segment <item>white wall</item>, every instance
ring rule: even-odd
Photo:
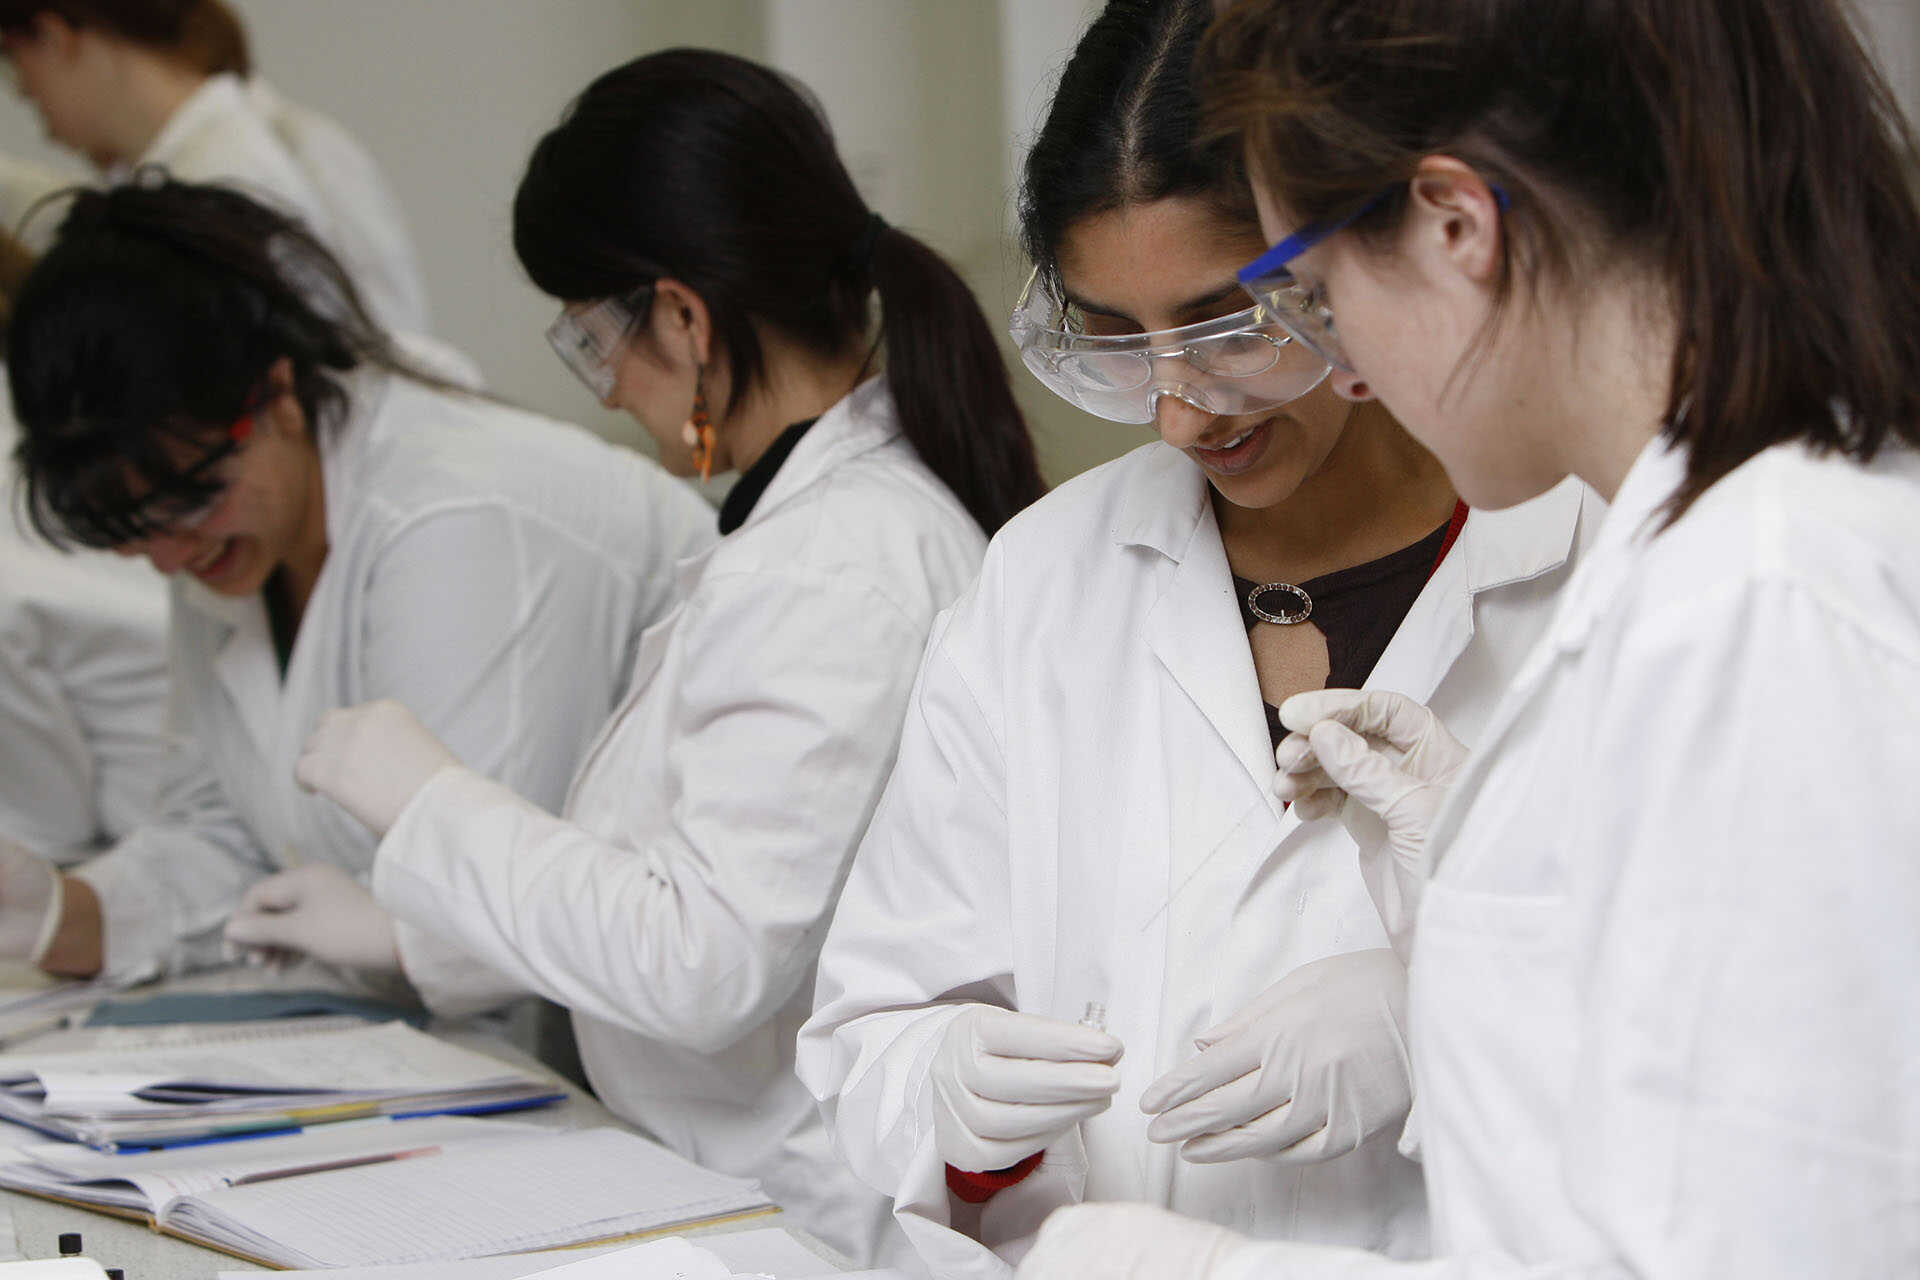
[[[1920,125],[1920,0],[1854,0],[1863,17],[1863,32],[1867,43],[1889,77],[1910,119]]]

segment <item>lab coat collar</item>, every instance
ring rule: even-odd
[[[1118,464],[1127,468],[1124,488],[1118,496],[1113,536],[1121,546],[1145,546],[1176,562],[1183,560],[1203,520],[1211,520],[1210,488],[1199,466],[1182,452],[1159,441],[1143,447],[1140,465]]]
[[[1596,623],[1630,582],[1641,550],[1661,529],[1664,518],[1663,507],[1685,480],[1688,453],[1686,447],[1658,436],[1644,447],[1622,482],[1578,574],[1574,576],[1551,634],[1553,649],[1563,653],[1583,648]]]
[[[877,375],[863,382],[824,413],[798,442],[736,533],[750,529],[851,459],[889,443],[901,434],[895,409],[883,376]]]
[[[1481,593],[1539,577],[1564,566],[1572,553],[1585,491],[1578,481],[1570,480],[1527,502],[1501,511],[1473,510],[1469,515],[1451,551],[1435,570],[1365,682],[1366,688],[1396,691],[1421,702],[1429,702],[1473,637],[1475,629],[1474,601]]]
[[[173,112],[141,157],[141,163],[166,163],[185,148],[189,139],[218,119],[246,108],[245,87],[239,77],[231,73],[221,73],[209,77]]]

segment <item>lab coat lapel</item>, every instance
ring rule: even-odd
[[[1250,650],[1233,595],[1230,572],[1210,504],[1203,500],[1186,544],[1168,572],[1166,586],[1146,620],[1142,637],[1172,680],[1205,722],[1208,730],[1182,754],[1204,765],[1203,773],[1230,765],[1221,754],[1239,762],[1233,794],[1247,795],[1240,778],[1264,793],[1275,771],[1260,692]]]
[[[189,578],[180,582],[175,606],[193,610],[220,633],[214,644],[211,671],[215,683],[225,696],[261,760],[270,760],[278,737],[282,691],[270,626],[263,598],[259,594],[236,599],[218,596]]]

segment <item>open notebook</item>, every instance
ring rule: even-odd
[[[401,1023],[334,1025],[315,1029],[298,1021],[144,1029],[120,1028],[110,1037],[93,1031],[85,1049],[35,1047],[0,1055],[0,1116],[61,1138],[113,1151],[166,1146],[378,1115],[496,1112],[556,1101],[564,1095],[555,1085],[482,1054],[448,1044]]]
[[[0,1167],[0,1187],[165,1226],[176,1204],[190,1196],[221,1187],[298,1176],[355,1165],[433,1155],[463,1143],[489,1141],[542,1132],[531,1126],[503,1120],[448,1116],[397,1120],[382,1118],[321,1126],[302,1132],[243,1141],[218,1142],[128,1154],[103,1153],[72,1142],[39,1142],[19,1146]]]
[[[360,1266],[484,1256],[614,1239],[773,1209],[756,1183],[708,1171],[637,1135],[609,1128],[544,1134],[446,1148],[441,1154],[214,1189],[175,1202],[164,1231],[268,1265],[297,1268]]]

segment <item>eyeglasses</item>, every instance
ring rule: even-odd
[[[1159,399],[1169,395],[1217,416],[1237,416],[1278,407],[1314,389],[1328,374],[1327,363],[1300,345],[1257,306],[1181,328],[1122,335],[1090,335],[1077,309],[1064,303],[1055,285],[1036,268],[1013,309],[1008,330],[1028,369],[1057,395],[1088,412],[1112,421],[1142,425],[1155,421]]]
[[[1306,224],[1238,271],[1237,279],[1247,293],[1293,336],[1335,367],[1350,373],[1353,368],[1338,335],[1323,285],[1303,288],[1287,264],[1370,213],[1407,184],[1399,183],[1375,194],[1347,215]],[[1489,186],[1502,213],[1511,206],[1506,192],[1498,185]]]
[[[223,438],[180,472],[173,487],[178,493],[200,494],[200,499],[188,507],[177,497],[142,503],[132,514],[129,523],[136,533],[128,542],[157,536],[193,533],[206,524],[220,504],[231,484],[231,478],[218,475],[218,470],[249,443],[255,432],[254,416],[269,397],[250,401],[240,416],[227,428]]]
[[[647,321],[652,309],[653,288],[651,284],[623,297],[611,297],[590,304],[565,306],[546,332],[548,342],[570,370],[603,402],[611,397],[616,381],[616,364],[628,338]]]

